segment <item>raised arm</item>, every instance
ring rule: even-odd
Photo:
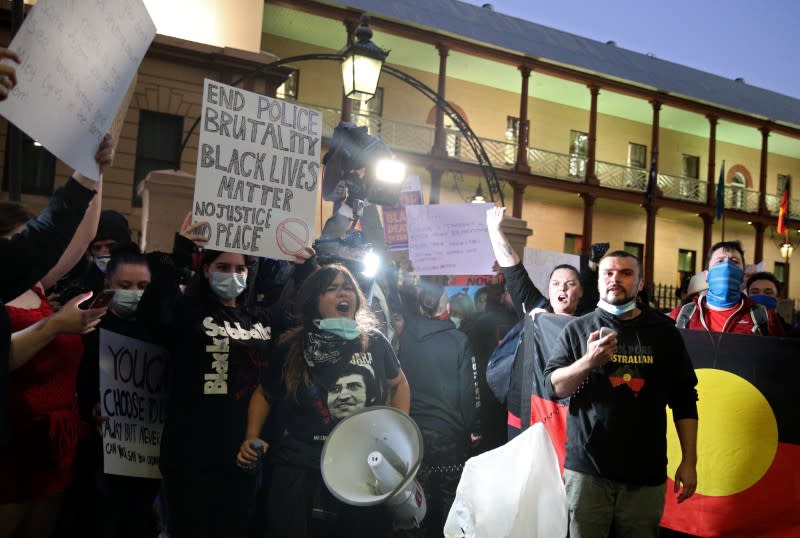
[[[520,263],[520,259],[511,246],[501,228],[501,224],[506,208],[496,206],[487,210],[486,217],[487,228],[495,257],[500,267],[510,267]]]
[[[100,167],[100,178],[96,183],[75,171],[72,177],[88,188],[96,188],[96,194],[84,215],[78,228],[68,246],[57,263],[42,279],[42,285],[46,289],[51,287],[79,261],[96,235],[101,210],[102,194],[102,179],[104,171],[111,165],[113,158],[113,149],[114,145],[111,137],[108,133],[102,141],[95,157]]]

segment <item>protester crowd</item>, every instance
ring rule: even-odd
[[[692,495],[696,487],[697,380],[675,323],[642,299],[643,281],[640,261],[627,253],[598,246],[585,270],[568,265],[553,267],[546,290],[537,289],[500,229],[505,208],[489,209],[486,223],[505,286],[487,286],[472,299],[465,294],[448,295],[444,281],[403,277],[388,269],[378,282],[362,278],[356,259],[318,259],[313,248],[302,250],[292,264],[204,248],[203,224],[188,217],[176,234],[173,252],[141,253],[122,214],[101,208],[102,174],[112,163],[114,142],[108,135],[95,153],[101,176],[95,183],[76,172],[36,218],[15,202],[0,203],[0,249],[4,262],[0,326],[0,537],[96,536],[137,538],[165,533],[173,537],[440,536],[466,459],[502,445],[528,426],[520,367],[510,368],[507,397],[498,400],[486,380],[489,357],[512,326],[535,332],[537,315],[572,318],[539,368],[553,399],[565,399],[570,410],[565,470],[571,536],[654,535],[664,503],[666,406],[671,406],[684,457],[675,479],[679,503]],[[385,506],[349,506],[326,489],[319,465],[324,441],[338,423],[364,408],[386,404],[409,414],[422,431],[424,453],[419,475],[429,510],[419,529],[395,531]],[[105,473],[103,439],[108,420],[101,405],[99,329],[160,346],[170,354],[163,380],[168,392],[159,463],[163,480]],[[737,241],[712,246],[707,262],[707,289],[669,314],[680,328],[779,336],[794,330],[774,314],[779,284],[769,272],[744,277],[745,255]],[[0,99],[16,84],[13,65],[0,64]],[[524,345],[513,348],[517,357],[535,350]],[[371,300],[378,285],[386,303]],[[17,60],[13,52],[0,48],[0,57]]]

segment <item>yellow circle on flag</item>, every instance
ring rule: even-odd
[[[698,459],[697,468],[698,480],[697,493],[709,496],[727,496],[743,491],[755,484],[771,466],[777,450],[778,430],[774,413],[767,400],[758,389],[746,380],[733,373],[716,369],[697,369],[696,373],[698,380]],[[668,476],[673,479],[681,458],[680,445],[672,421],[671,411],[667,408],[668,416],[667,442],[668,450]]]

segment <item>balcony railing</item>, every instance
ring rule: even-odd
[[[644,169],[600,161],[596,162],[595,172],[601,186],[613,189],[646,192],[648,177],[648,171]]]
[[[435,130],[433,126],[415,124],[352,112],[351,121],[359,125],[367,126],[372,134],[377,134],[392,148],[413,153],[429,154],[434,144]],[[532,173],[561,180],[580,183],[584,182],[586,175],[587,158],[579,155],[564,154],[543,149],[527,147],[527,161]],[[649,176],[647,169],[596,160],[595,173],[601,186],[614,189],[645,193]],[[658,173],[658,185],[665,198],[705,203],[707,194],[707,182],[699,179],[663,173]],[[512,169],[516,161],[517,145],[512,142],[484,138],[480,139],[493,165],[497,168]],[[725,207],[757,214],[759,203],[759,191],[730,185],[725,185]],[[448,156],[464,162],[477,163],[478,159],[458,130],[446,129],[446,148]],[[323,137],[330,137],[341,118],[340,110],[308,104],[304,105],[321,111],[323,115]],[[781,196],[767,194],[765,199],[770,214],[777,215]],[[790,203],[790,217],[800,220],[800,200],[794,198]]]
[[[757,213],[759,209],[759,191],[730,185],[725,185],[724,190],[724,205],[725,209],[733,209],[751,213]]]
[[[766,194],[765,197],[767,208],[770,214],[777,216],[779,211],[781,199],[782,195],[778,195]],[[795,219],[800,219],[800,199],[789,199],[789,216]]]

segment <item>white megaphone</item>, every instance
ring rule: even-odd
[[[323,447],[321,459],[321,471],[324,482],[330,492],[338,499],[347,504],[357,506],[372,506],[386,502],[394,517],[394,528],[412,528],[419,525],[426,513],[426,505],[423,492],[415,477],[422,460],[423,446],[422,435],[416,424],[409,416],[394,408],[383,406],[372,406],[359,411],[337,424],[328,437]]]

